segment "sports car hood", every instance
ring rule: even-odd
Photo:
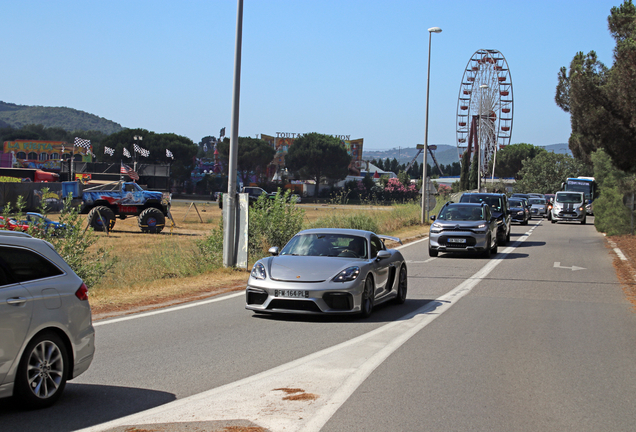
[[[292,256],[287,255],[271,257],[267,266],[268,273],[271,279],[282,281],[297,282],[321,282],[329,279],[333,277],[341,271],[352,265],[360,264],[360,259],[329,257],[303,256]]]

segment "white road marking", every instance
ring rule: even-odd
[[[113,324],[125,321],[147,317],[189,308],[195,307],[226,300],[245,295],[244,290],[236,293],[197,302],[188,303],[183,305],[161,309],[113,319],[101,321],[93,323],[94,327]]]
[[[554,262],[554,263],[553,267],[555,268],[568,269],[572,271],[581,270],[583,270],[587,268],[585,268],[574,266],[569,267],[563,266],[562,267],[560,262]]]
[[[180,422],[246,419],[270,430],[301,431],[319,431],[370,374],[404,343],[466,295],[498,265],[502,262],[505,255],[510,253],[533,232],[533,227],[529,232],[490,260],[475,274],[444,295],[395,321],[353,339],[250,377],[142,412],[84,429],[84,431],[103,431],[119,426]],[[283,400],[288,395],[280,389],[303,389],[298,394],[302,400]]]

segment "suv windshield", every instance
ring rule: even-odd
[[[444,207],[440,212],[438,218],[440,220],[474,221],[485,220],[484,213],[481,206],[469,206],[455,205]]]
[[[560,193],[556,195],[556,202],[559,203],[581,203],[582,201],[582,194],[580,193]]]
[[[463,195],[461,198],[461,202],[474,203],[478,203],[485,202],[493,211],[502,212],[501,198],[497,196],[490,196],[468,195]]]
[[[530,204],[544,204],[546,203],[545,199],[534,198],[530,198]]]

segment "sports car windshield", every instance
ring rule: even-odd
[[[368,254],[366,238],[358,236],[341,234],[319,234],[305,234],[295,236],[282,250],[280,255],[306,256],[348,257],[351,258],[367,258]]]

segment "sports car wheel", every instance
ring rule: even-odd
[[[374,297],[374,283],[372,277],[367,277],[364,290],[362,294],[361,305],[361,311],[360,313],[363,318],[368,318],[371,314],[373,309]]]
[[[407,288],[408,280],[407,269],[405,265],[403,264],[400,270],[398,286],[397,295],[394,301],[397,304],[402,304],[405,302],[407,294]]]
[[[69,362],[66,348],[60,337],[53,333],[46,332],[36,336],[28,345],[20,361],[15,382],[15,396],[29,408],[43,408],[52,405],[61,395],[65,386],[69,369]]]

